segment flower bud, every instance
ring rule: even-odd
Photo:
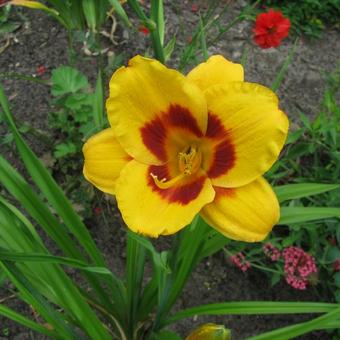
[[[212,324],[214,323],[210,323],[202,325],[193,331],[186,339],[187,340],[231,340],[231,333],[229,329],[227,329],[222,325]]]

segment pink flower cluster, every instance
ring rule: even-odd
[[[245,272],[251,267],[250,262],[245,260],[245,257],[241,252],[234,255],[230,258],[232,263],[236,266],[243,272]]]
[[[270,243],[265,243],[262,248],[265,255],[269,258],[274,262],[278,261],[281,256],[281,253],[278,248],[277,248],[273,245]]]
[[[302,290],[306,289],[309,283],[309,278],[312,274],[317,272],[317,268],[315,262],[315,260],[312,256],[305,252],[300,248],[291,246],[286,248],[283,252],[284,264],[284,270],[286,274],[286,282],[294,288]]]

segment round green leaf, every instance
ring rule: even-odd
[[[88,82],[85,76],[76,69],[68,66],[62,66],[52,71],[52,78],[51,76],[52,84],[52,95],[57,96],[61,96],[68,93],[74,93],[78,91],[87,87],[88,86]]]

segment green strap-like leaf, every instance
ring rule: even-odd
[[[7,99],[4,93],[3,87],[0,83],[0,103],[3,109],[5,119],[10,129],[13,134],[16,145],[27,170],[36,184],[59,215],[64,221],[66,225],[75,236],[87,252],[97,266],[105,266],[103,257],[97,248],[90,234],[78,215],[74,211],[70,203],[61,189],[56,183],[50,174],[23,139],[17,129],[10,111]]]
[[[336,309],[326,314],[319,317],[306,322],[293,325],[278,329],[252,337],[246,339],[251,340],[273,340],[271,339],[279,340],[283,340],[292,339],[304,334],[317,330],[326,328],[327,330],[332,322],[340,317],[340,309],[338,304]],[[340,328],[340,322],[338,319],[336,324],[333,323],[333,328]]]
[[[311,183],[301,183],[299,184],[291,184],[280,186],[274,187],[274,190],[278,198],[279,202],[283,202],[288,200],[306,197],[319,194],[340,188],[340,184],[333,184]]]
[[[131,22],[130,22],[128,17],[119,0],[109,0],[109,2],[115,10],[115,13],[120,17],[127,27],[131,27],[132,26]]]
[[[179,312],[167,319],[163,325],[164,326],[176,322],[185,318],[190,318],[197,315],[248,315],[271,314],[283,314],[316,313],[325,313],[339,309],[339,304],[307,302],[278,302],[256,301],[250,301],[248,302],[230,302],[204,305],[187,309]]]
[[[271,89],[275,92],[278,90],[290,65],[295,54],[296,48],[298,43],[298,39],[296,39],[293,46],[290,51],[288,55],[282,65],[271,87]]]
[[[93,267],[81,261],[70,258],[55,256],[47,254],[35,253],[30,253],[24,252],[26,253],[10,252],[5,250],[0,247],[0,260],[6,261],[17,262],[33,262],[50,263],[64,265],[90,272],[95,273],[112,276],[114,274],[110,270],[104,267]]]
[[[329,218],[340,218],[340,208],[336,207],[281,207],[281,215],[280,220],[278,224],[287,224],[307,222],[311,221],[324,219]]]
[[[98,73],[95,92],[93,98],[93,116],[95,125],[98,130],[102,129],[104,125],[104,94],[102,78],[101,72],[99,69]]]
[[[0,181],[5,188],[21,203],[26,210],[57,244],[66,255],[81,260],[85,258],[78,249],[78,245],[70,238],[65,227],[61,225],[46,205],[32,189],[22,176],[17,172],[15,168],[10,165],[5,159],[0,156]]]
[[[64,318],[57,312],[54,309],[48,302],[32,284],[26,279],[25,275],[18,270],[14,264],[6,261],[0,261],[0,266],[5,270],[7,274],[23,296],[27,302],[29,302],[38,312],[56,331],[59,336],[65,339],[73,339],[75,334],[72,328],[66,322]]]
[[[131,238],[132,233],[128,233],[127,240],[127,252],[126,275],[126,283],[127,299],[129,311],[128,315],[129,317],[128,327],[130,332],[130,336],[133,337],[133,332],[138,322],[137,318],[138,306],[139,305],[143,279],[144,274],[145,256],[146,252],[144,247],[132,237]]]
[[[0,314],[22,325],[42,334],[44,334],[51,337],[51,338],[55,338],[57,334],[53,331],[49,330],[45,327],[31,320],[26,317],[7,307],[1,304],[0,305]]]

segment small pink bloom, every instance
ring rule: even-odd
[[[188,36],[187,38],[187,42],[190,43],[192,42],[192,36]]]
[[[310,282],[310,278],[313,274],[317,273],[317,269],[316,265],[315,260],[312,256],[305,252],[300,248],[291,246],[287,248],[283,251],[284,265],[284,270],[286,274],[286,282],[294,288],[297,289],[303,290],[307,287]]]
[[[245,260],[245,257],[241,252],[234,255],[230,258],[232,263],[239,268],[242,272],[246,272],[251,266],[250,262]]]
[[[281,252],[275,246],[270,243],[266,243],[262,248],[265,255],[269,258],[274,262],[278,261],[281,256]]]

